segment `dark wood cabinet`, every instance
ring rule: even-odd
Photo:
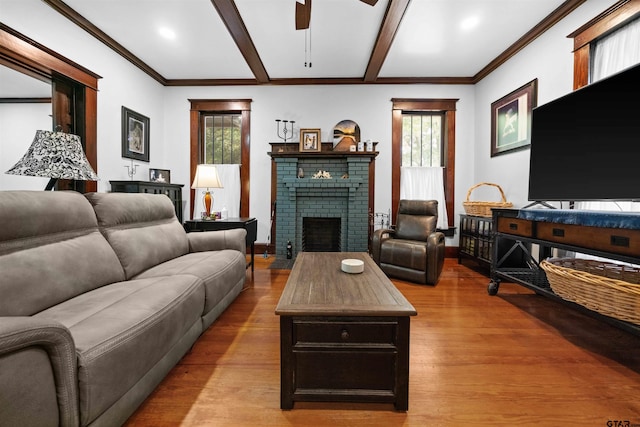
[[[493,222],[491,217],[486,217],[467,215],[460,215],[460,234],[459,243],[458,262],[461,263],[463,258],[471,259],[477,262],[481,266],[489,269],[491,265],[492,255],[493,238],[492,234],[493,228]]]
[[[178,220],[182,223],[183,221],[182,190],[183,184],[173,184],[157,182],[141,181],[110,181],[112,192],[135,193],[166,194],[170,199],[174,206]]]
[[[510,245],[503,241],[495,242],[495,233],[501,230],[496,230],[493,218],[480,216],[466,215],[460,215],[460,234],[458,256],[458,262],[461,264],[463,259],[470,259],[476,262],[479,266],[490,270],[495,252],[501,261],[502,265],[516,267],[524,265],[526,261],[526,251],[530,249],[530,244],[524,244],[520,248],[512,249]],[[496,244],[498,245],[497,252],[493,249]]]

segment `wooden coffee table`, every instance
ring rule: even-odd
[[[275,312],[280,318],[281,356],[281,409],[292,409],[295,401],[392,402],[397,410],[406,411],[408,407],[409,353],[410,317],[418,313],[366,253],[324,252],[299,252]],[[348,258],[364,260],[364,273],[350,274],[341,271],[341,261]]]

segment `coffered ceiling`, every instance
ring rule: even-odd
[[[313,0],[309,30],[295,30],[295,0],[65,0],[43,0],[60,12],[101,39],[164,84],[239,84],[344,83],[430,82],[472,83],[488,72],[502,60],[585,1],[583,0],[378,0],[374,7],[358,0]]]
[[[340,83],[475,83],[586,0],[379,0],[372,6],[360,0],[313,0],[309,30],[295,30],[295,0],[64,0],[42,0],[47,4],[100,40],[164,85],[306,84]]]

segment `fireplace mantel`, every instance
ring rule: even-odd
[[[285,187],[289,189],[289,196],[290,200],[294,200],[298,195],[302,195],[317,191],[321,192],[326,190],[347,189],[353,193],[357,191],[360,186],[365,181],[361,178],[337,178],[325,179],[303,178],[297,178],[285,177],[281,180]]]
[[[357,157],[362,156],[374,159],[380,153],[377,151],[333,151],[333,142],[321,142],[321,151],[315,152],[303,152],[299,151],[299,142],[292,143],[272,142],[271,144],[271,151],[266,153],[273,158],[319,158],[345,158],[354,156]],[[377,148],[377,142],[374,142],[374,149]]]
[[[308,152],[291,151],[289,152],[272,152],[267,153],[273,158],[336,158],[334,159],[353,157],[367,157],[374,158],[380,153],[376,151],[368,152],[332,151]]]

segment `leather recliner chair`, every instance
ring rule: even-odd
[[[435,230],[438,217],[437,208],[439,203],[435,200],[400,200],[395,228],[389,229],[379,229],[374,232],[372,242],[372,256],[374,260],[387,275],[417,283],[435,285],[438,281],[443,268],[445,247],[445,238],[443,233]]]

